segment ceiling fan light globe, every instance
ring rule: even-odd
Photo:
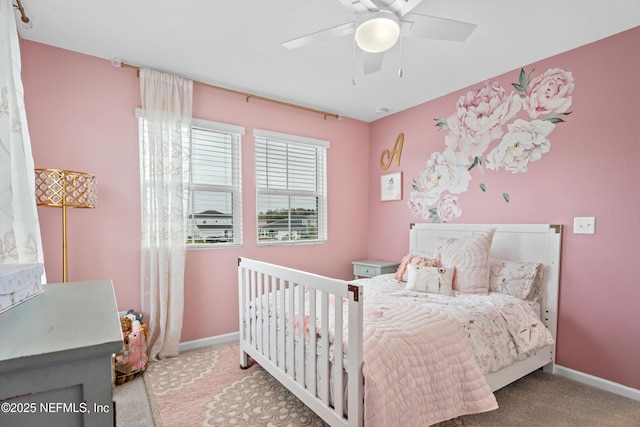
[[[398,39],[400,34],[399,20],[395,15],[389,12],[374,12],[367,15],[363,21],[358,24],[355,34],[355,40],[361,50],[372,53],[377,53],[385,51],[394,46]]]

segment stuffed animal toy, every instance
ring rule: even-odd
[[[128,365],[132,372],[143,370],[145,369],[148,361],[147,354],[147,345],[144,332],[140,330],[130,332],[128,339],[128,349],[123,352],[122,356],[118,362],[123,365]]]
[[[132,322],[130,318],[126,317],[120,317],[120,321],[121,327],[123,334],[126,334],[130,332],[132,328]]]
[[[142,322],[143,317],[143,313],[134,311],[135,310],[131,309],[126,313],[127,317],[132,316],[133,316],[133,319],[131,320],[137,320],[141,322]]]
[[[120,317],[120,322],[123,335],[124,346],[122,351],[116,354],[114,360],[114,366],[115,384],[121,384],[132,379],[137,375],[146,369],[148,361],[147,350],[147,324],[141,324],[142,314],[130,309],[124,316]]]
[[[143,316],[143,314],[130,309],[125,316],[127,318],[131,320],[131,331],[136,331],[140,329],[141,329],[141,324]]]

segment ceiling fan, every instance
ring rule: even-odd
[[[318,42],[337,38],[355,33],[355,43],[363,53],[364,74],[369,74],[380,70],[385,52],[396,44],[400,36],[415,37],[451,41],[465,41],[477,26],[474,24],[432,16],[413,13],[408,13],[423,0],[338,0],[344,5],[354,10],[358,15],[357,20],[290,40],[281,44],[284,48],[291,49],[300,48]]]

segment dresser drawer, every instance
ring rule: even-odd
[[[379,274],[379,268],[375,266],[363,265],[354,264],[354,276],[361,277],[371,277],[375,276]]]

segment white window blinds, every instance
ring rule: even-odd
[[[222,245],[238,245],[242,243],[241,144],[241,137],[244,133],[244,128],[225,124],[201,120],[193,120],[190,145],[191,159],[191,173],[188,228],[188,244],[195,245],[209,244]]]
[[[305,243],[324,242],[327,238],[327,199],[326,176],[326,156],[329,143],[326,141],[256,129],[254,133],[255,141],[256,175],[258,242],[262,244]]]

